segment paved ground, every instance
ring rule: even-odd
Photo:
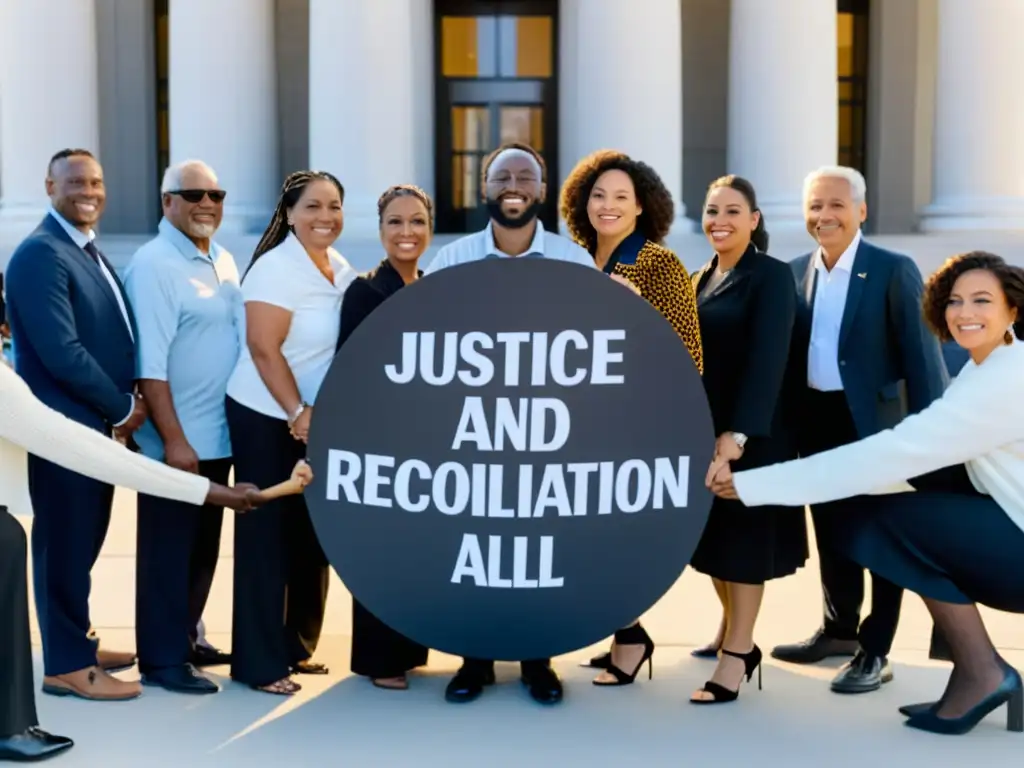
[[[484,764],[498,768],[536,764],[576,766],[677,766],[685,761],[710,766],[759,763],[816,766],[996,764],[1019,765],[1024,757],[1024,736],[1004,732],[1003,712],[992,716],[968,737],[953,740],[905,729],[895,707],[936,697],[943,687],[948,667],[926,660],[930,623],[919,598],[908,595],[895,647],[896,680],[877,693],[852,698],[830,694],[827,685],[836,665],[809,669],[769,662],[764,671],[764,691],[748,685],[736,704],[701,709],[685,703],[691,691],[706,679],[712,664],[690,659],[688,650],[711,639],[720,614],[709,582],[689,570],[644,619],[658,645],[654,680],[614,691],[590,685],[591,672],[576,666],[593,648],[554,661],[568,688],[564,703],[545,709],[529,700],[515,679],[515,667],[498,667],[501,684],[471,706],[453,706],[443,702],[442,691],[458,660],[437,653],[407,693],[376,690],[347,671],[350,599],[337,578],[333,580],[323,644],[317,658],[332,667],[330,677],[305,679],[305,690],[291,701],[256,693],[226,681],[221,695],[196,699],[149,690],[135,703],[100,704],[38,696],[43,725],[76,738],[78,746],[56,764],[89,767],[208,765],[228,766],[325,764],[394,768]],[[93,619],[107,647],[134,648],[134,493],[118,491],[111,533],[93,575]],[[763,648],[808,636],[819,620],[820,596],[816,561],[801,572],[770,585],[756,638]],[[926,275],[955,252],[983,247],[1024,265],[1024,232],[1009,234],[878,237],[875,242],[913,255]],[[228,518],[223,538],[222,557],[206,619],[215,643],[230,646],[231,526]],[[994,640],[1011,662],[1024,669],[1024,622],[1021,617],[986,613]],[[700,235],[675,235],[668,241],[691,270],[707,259],[708,246]],[[380,256],[379,243],[342,241],[341,250],[359,270],[373,266]],[[792,233],[773,237],[772,253],[785,260],[809,249],[807,235]],[[124,265],[141,238],[108,238],[100,243],[118,266]],[[256,237],[226,238],[226,242],[244,266]],[[0,242],[0,265],[4,264],[13,244]]]

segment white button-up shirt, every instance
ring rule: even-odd
[[[494,241],[492,224],[489,222],[483,230],[458,239],[442,247],[424,271],[427,275],[444,268],[488,258],[513,258],[498,249]],[[518,257],[540,257],[571,262],[592,268],[596,268],[593,258],[587,251],[572,240],[557,233],[547,232],[538,219],[534,236],[527,251]]]
[[[862,238],[859,229],[853,240],[830,271],[825,265],[822,250],[818,248],[815,254],[816,284],[812,315],[812,324],[808,356],[808,386],[819,391],[842,391],[843,385],[839,365],[839,338],[855,257]]]

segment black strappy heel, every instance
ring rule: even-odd
[[[762,689],[761,664],[763,656],[759,647],[755,644],[751,652],[742,654],[722,648],[721,653],[744,661],[746,681],[750,681],[755,670],[758,672],[758,690]],[[701,699],[691,698],[690,702],[694,704],[712,704],[732,702],[738,698],[739,690],[730,690],[715,682],[708,681],[701,690],[712,695],[713,699]]]
[[[631,674],[628,674],[613,664],[609,658],[606,670],[615,677],[616,681],[603,681],[596,679],[592,681],[594,685],[603,686],[620,686],[634,683],[638,673],[646,661],[649,671],[649,679],[653,678],[653,669],[652,660],[655,644],[646,631],[639,623],[630,627],[616,631],[614,637],[615,643],[620,646],[633,645],[643,645],[644,652],[642,657]]]

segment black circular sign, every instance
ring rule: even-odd
[[[634,621],[672,586],[690,560],[705,524],[712,498],[703,481],[713,453],[714,433],[701,378],[687,350],[668,322],[649,304],[601,272],[570,263],[541,259],[492,259],[445,269],[398,291],[368,317],[346,341],[328,373],[315,404],[308,455],[316,478],[305,491],[314,525],[328,559],[354,597],[387,625],[428,647],[461,656],[510,661],[551,657],[585,647]]]

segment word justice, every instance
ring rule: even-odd
[[[457,379],[467,386],[480,387],[488,385],[496,375],[496,357],[501,366],[503,385],[508,386],[546,386],[549,380],[559,386],[624,384],[624,374],[610,370],[612,366],[622,363],[626,330],[594,330],[588,335],[576,330],[563,330],[550,338],[547,332],[500,332],[493,334],[476,331],[465,333],[445,332],[441,343],[440,366],[438,371],[437,332],[403,332],[400,364],[385,365],[386,377],[395,384],[408,384],[418,377],[431,386],[446,386]]]
[[[688,505],[689,456],[661,457],[649,462],[633,458],[617,464],[611,461],[551,463],[538,467],[530,464],[512,465],[477,463],[466,465],[450,460],[435,468],[416,458],[398,462],[395,457],[372,454],[359,455],[346,450],[332,449],[328,452],[326,476],[326,499],[367,507],[396,508],[413,513],[435,510],[451,517],[468,512],[471,517],[504,518],[542,518],[549,509],[561,517],[583,517],[589,514],[635,513],[645,509],[683,509]]]

